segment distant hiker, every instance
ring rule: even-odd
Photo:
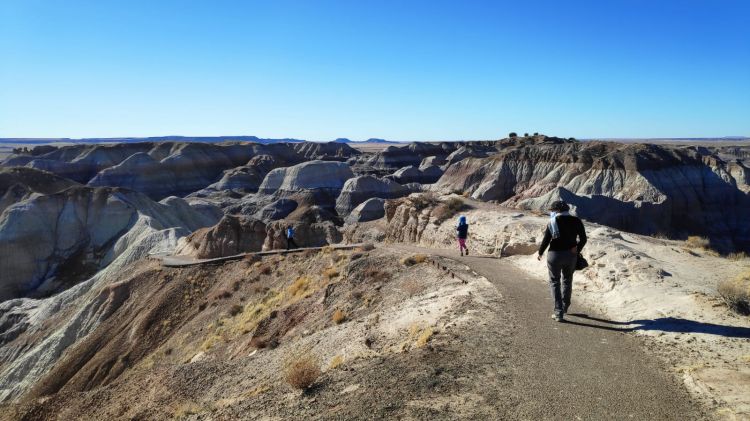
[[[553,317],[559,322],[563,321],[563,315],[567,312],[570,305],[572,290],[572,279],[576,266],[578,255],[586,244],[587,239],[583,223],[580,219],[569,214],[569,206],[563,201],[555,201],[550,208],[550,220],[546,228],[542,243],[539,248],[537,260],[541,260],[544,253],[549,245],[549,250],[547,258],[547,263],[549,274],[549,281],[555,305]],[[561,286],[561,273],[562,275],[562,289]]]
[[[286,250],[290,250],[292,248],[298,248],[298,247],[294,240],[294,233],[295,233],[294,229],[291,225],[287,227],[286,232],[286,236],[287,246]]]
[[[465,243],[468,236],[468,230],[469,226],[466,221],[466,216],[459,216],[458,223],[456,229],[459,248],[462,257],[464,254],[464,249],[467,256],[469,253],[468,249]]]

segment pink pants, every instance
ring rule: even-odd
[[[461,250],[463,249],[467,249],[465,242],[466,242],[466,239],[462,238],[458,238],[459,249]]]

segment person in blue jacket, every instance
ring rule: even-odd
[[[466,221],[466,217],[463,215],[459,217],[458,224],[456,228],[457,236],[458,243],[461,256],[463,256],[465,252],[468,257],[469,252],[465,242],[468,236],[468,225]]]
[[[286,234],[287,248],[285,249],[289,250],[292,248],[298,248],[298,247],[294,240],[294,228],[290,225],[289,225],[286,230]]]

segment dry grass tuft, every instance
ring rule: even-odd
[[[375,266],[369,266],[364,270],[363,274],[366,281],[375,281],[386,282],[390,280],[393,275],[389,272],[384,271]]]
[[[230,316],[234,317],[235,316],[239,314],[243,311],[243,306],[236,304],[232,306],[229,311]]]
[[[330,369],[335,369],[342,365],[344,361],[344,359],[342,355],[338,355],[334,356],[330,363],[329,368]]]
[[[330,268],[326,268],[323,272],[323,276],[329,280],[331,280],[337,277],[341,274],[340,273],[337,269],[333,267],[328,267]]]
[[[435,219],[434,221],[437,225],[448,219],[452,217],[460,211],[466,206],[464,202],[461,198],[453,197],[437,206],[433,212],[432,211],[432,215]]]
[[[685,245],[690,248],[697,249],[708,249],[710,245],[710,242],[708,238],[697,236],[689,236],[685,242]]]
[[[739,261],[746,260],[750,257],[744,252],[735,252],[727,255],[727,259],[734,261]]]
[[[287,289],[288,294],[293,297],[301,296],[305,294],[308,290],[310,286],[311,280],[305,276],[301,276],[295,280]]]
[[[439,202],[436,195],[431,192],[426,192],[428,193],[423,193],[410,198],[412,204],[416,210],[421,210],[435,205]]]
[[[317,380],[321,373],[317,360],[311,356],[302,356],[293,359],[287,363],[285,370],[285,379],[288,384],[297,389],[307,389]]]
[[[203,408],[193,402],[187,402],[183,403],[176,407],[173,413],[173,417],[176,419],[180,419],[185,418],[191,415],[195,415],[203,411]]]
[[[434,331],[432,327],[427,327],[420,333],[415,344],[415,346],[419,348],[422,347],[428,343],[434,334]]]
[[[427,258],[427,256],[423,254],[414,254],[416,255],[409,256],[401,259],[401,264],[402,264],[406,266],[412,266],[421,263],[425,262]]]
[[[718,292],[729,308],[740,314],[746,315],[750,315],[750,271],[747,271],[734,279],[720,282],[718,286]]]
[[[332,317],[332,321],[337,324],[341,324],[342,323],[346,320],[347,316],[342,310],[338,309],[333,313]]]
[[[264,275],[269,275],[272,273],[272,269],[271,265],[266,265],[268,264],[262,265],[264,264],[260,265],[259,265],[258,269],[259,273],[263,274]]]
[[[364,252],[373,250],[376,248],[375,247],[373,243],[366,243],[356,248],[356,251],[360,252]]]
[[[405,292],[411,297],[420,294],[425,291],[426,287],[419,280],[415,279],[408,279],[401,284],[401,289]]]

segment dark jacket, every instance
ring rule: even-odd
[[[467,238],[468,234],[468,229],[469,225],[467,224],[461,224],[463,225],[458,225],[456,229],[458,238],[465,239]]]
[[[542,243],[539,248],[539,255],[542,255],[549,245],[549,251],[560,251],[569,250],[576,246],[579,254],[587,242],[587,239],[583,223],[579,218],[569,215],[557,216],[557,222],[560,232],[560,237],[556,239],[552,239],[552,234],[549,225],[546,227],[544,237]]]

